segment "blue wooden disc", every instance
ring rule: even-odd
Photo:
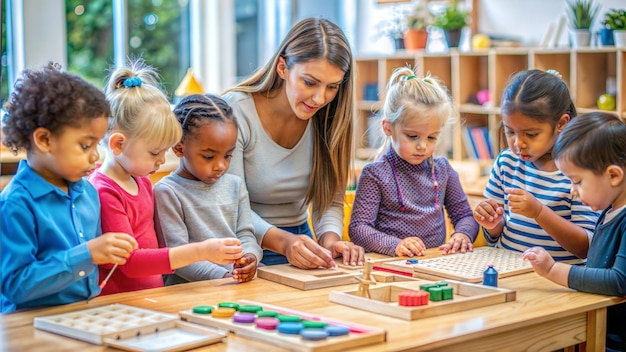
[[[347,327],[343,326],[329,325],[324,328],[324,329],[328,334],[330,336],[339,336],[348,335],[350,331],[351,330]]]
[[[322,329],[316,328],[305,328],[300,331],[300,333],[301,337],[306,340],[321,340],[325,339],[329,336],[328,332]]]
[[[279,324],[278,324],[277,328],[278,332],[285,334],[295,334],[295,335],[299,334],[302,329],[303,329],[303,325],[302,323],[292,322],[283,322]]]

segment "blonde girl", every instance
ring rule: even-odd
[[[154,225],[154,201],[151,182],[147,176],[157,171],[164,162],[166,151],[179,141],[182,136],[182,130],[171,109],[167,99],[158,86],[158,77],[154,69],[137,60],[126,67],[115,70],[110,76],[105,89],[106,96],[111,106],[112,115],[109,122],[109,128],[104,140],[106,150],[102,165],[88,178],[98,191],[102,205],[101,213],[103,229],[116,229],[132,235],[140,246],[129,258],[125,265],[121,265],[115,271],[112,265],[99,266],[101,280],[114,270],[102,294],[132,291],[163,286],[162,274],[171,274],[176,269],[200,260],[209,260],[221,263],[232,263],[243,255],[239,240],[233,238],[225,239],[214,239],[175,248],[160,248]]]
[[[478,226],[472,217],[472,212],[460,183],[458,175],[452,168],[446,158],[433,156],[442,128],[449,120],[453,112],[451,100],[446,88],[430,77],[420,78],[409,66],[395,69],[389,80],[385,100],[381,112],[382,128],[386,138],[379,152],[380,159],[364,167],[358,183],[349,230],[352,241],[368,250],[392,256],[421,256],[426,248],[439,247],[445,254],[472,251],[472,244],[478,232]],[[448,212],[455,230],[446,244],[445,207]]]

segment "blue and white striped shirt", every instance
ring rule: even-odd
[[[537,169],[531,162],[523,161],[509,149],[504,149],[496,159],[484,194],[487,198],[495,200],[500,204],[504,204],[504,226],[502,235],[496,240],[485,233],[486,240],[490,243],[496,243],[496,246],[510,250],[521,251],[534,246],[540,246],[546,249],[556,261],[576,259],[577,257],[564,249],[531,218],[511,212],[504,192],[504,188],[521,188],[530,193],[541,202],[563,218],[585,229],[590,241],[599,215],[571,196],[571,182],[560,170],[547,172]]]

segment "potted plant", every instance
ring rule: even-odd
[[[571,39],[572,47],[576,48],[579,47],[589,46],[591,35],[590,29],[596,16],[597,16],[599,9],[599,5],[593,0],[567,0],[567,15],[570,21],[571,29]]]
[[[407,29],[404,33],[404,42],[406,50],[424,49],[426,46],[428,35],[428,27],[432,21],[432,17],[427,7],[419,3],[412,12],[407,15]]]
[[[434,26],[441,28],[444,32],[449,47],[456,47],[458,46],[462,30],[467,24],[468,11],[459,8],[458,0],[454,0],[445,10],[434,18]]]
[[[604,27],[603,29],[607,29],[608,31],[612,31],[613,35],[613,40],[616,47],[626,47],[626,10],[622,9],[610,9],[605,15],[604,19],[602,23]]]
[[[381,21],[376,24],[377,33],[376,37],[387,36],[392,42],[396,50],[400,50],[405,49],[404,42],[404,33],[406,29],[406,25],[405,20],[406,16],[405,13],[398,9],[394,9],[392,13],[390,18]]]

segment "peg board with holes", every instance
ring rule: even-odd
[[[378,267],[402,272],[411,273],[413,277],[438,280],[441,279],[450,279],[467,282],[477,283],[483,281],[483,274],[489,264],[493,264],[498,273],[499,278],[517,275],[533,271],[532,267],[528,261],[522,260],[522,253],[493,247],[477,247],[473,252],[444,255],[439,257],[426,259],[418,259],[418,263],[408,263],[406,259],[399,260],[381,261],[376,262],[374,269]]]
[[[34,327],[38,329],[77,339],[99,345],[106,345],[126,350],[135,351],[155,350],[164,351],[184,350],[219,342],[226,337],[225,333],[215,330],[183,322],[178,316],[120,304],[114,304],[105,306],[61,314],[34,318]]]

